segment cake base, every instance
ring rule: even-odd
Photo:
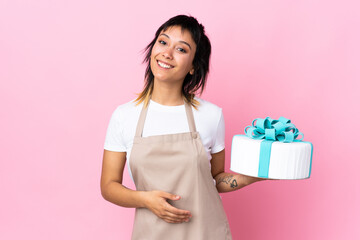
[[[299,179],[305,179],[310,177],[312,160],[313,147],[312,143],[303,141],[296,141],[289,143],[285,143],[277,141],[259,140],[249,138],[247,135],[234,135],[232,140],[231,153],[231,163],[230,170],[234,172],[249,176],[267,179],[286,179],[290,180]]]

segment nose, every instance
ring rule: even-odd
[[[163,54],[163,58],[164,57],[167,59],[172,59],[173,58],[172,54],[172,50],[170,48],[166,48],[163,52],[162,56]]]

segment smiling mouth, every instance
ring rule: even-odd
[[[158,60],[156,60],[158,65],[159,66],[164,69],[169,69],[174,68],[174,66],[166,64]]]

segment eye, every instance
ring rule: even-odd
[[[187,51],[182,48],[178,48],[181,52],[186,53],[186,52]]]
[[[165,45],[163,43],[167,44],[166,43],[166,42],[162,40],[159,40],[158,42],[163,45]]]

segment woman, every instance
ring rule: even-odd
[[[178,15],[168,20],[158,29],[152,42],[146,47],[147,53],[144,61],[148,64],[145,76],[145,87],[136,99],[119,106],[113,113],[108,128],[105,142],[101,183],[102,196],[107,200],[120,206],[136,208],[132,239],[198,239],[215,240],[232,238],[228,222],[219,193],[233,191],[262,179],[224,172],[225,151],[224,136],[225,128],[222,109],[216,105],[199,98],[195,95],[199,88],[203,92],[209,68],[211,45],[202,25],[192,16]],[[136,186],[136,192],[122,185],[123,170],[128,158],[128,170]]]

